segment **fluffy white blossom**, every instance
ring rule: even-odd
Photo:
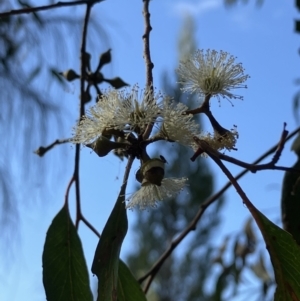
[[[207,50],[205,53],[203,50],[199,50],[190,58],[181,62],[177,71],[180,79],[179,83],[184,85],[183,90],[191,93],[196,92],[203,96],[210,94],[211,96],[215,95],[219,98],[220,96],[229,99],[241,99],[244,97],[231,93],[231,89],[242,88],[246,88],[247,86],[243,84],[250,76],[244,74],[244,69],[241,63],[235,63],[235,57],[226,52],[222,51],[218,52],[214,50]]]
[[[141,188],[137,191],[129,198],[128,203],[126,207],[131,209],[137,205],[141,210],[147,207],[155,207],[158,201],[161,201],[173,198],[182,191],[186,184],[187,178],[166,178],[162,180],[162,185],[158,186],[154,184],[148,183],[144,183]]]
[[[213,135],[209,133],[206,135],[201,135],[197,137],[201,140],[202,140],[206,141],[212,148],[218,151],[225,150],[230,150],[228,151],[235,149],[236,142],[238,137],[238,133],[236,129],[237,128],[235,128],[225,134],[227,135],[226,136],[222,136],[218,133],[214,133]],[[194,141],[192,144],[192,148],[193,148],[195,152],[197,150],[199,146]]]
[[[154,95],[152,89],[147,89],[140,92],[137,86],[134,86],[132,90],[128,92],[128,90],[119,90],[111,89],[102,95],[98,102],[88,110],[86,115],[82,119],[79,124],[74,130],[74,136],[73,141],[76,143],[91,143],[101,136],[104,130],[114,129],[126,131],[143,130],[146,125],[155,121],[161,110],[159,101],[162,96],[158,93]]]
[[[192,141],[193,136],[198,135],[200,131],[199,126],[193,119],[192,121],[193,116],[192,114],[186,115],[185,113],[188,109],[188,107],[182,103],[175,103],[169,98],[165,98],[163,106],[163,112],[162,110],[163,120],[163,124],[161,130],[161,134],[167,138],[175,141],[184,145],[190,145]]]

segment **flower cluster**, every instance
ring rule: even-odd
[[[196,151],[198,147],[193,138],[204,140],[215,150],[234,150],[238,134],[236,129],[229,131],[225,130],[215,121],[211,122],[214,128],[214,134],[202,134],[199,125],[195,122],[193,114],[196,110],[190,110],[185,104],[176,102],[171,98],[155,91],[152,87],[147,87],[141,91],[137,85],[130,90],[120,90],[112,89],[108,90],[101,96],[96,104],[90,108],[74,129],[73,143],[81,143],[91,148],[100,156],[104,156],[113,150],[129,154],[141,160],[141,167],[135,178],[141,183],[141,188],[128,199],[127,208],[132,208],[136,206],[142,209],[155,206],[160,201],[175,197],[186,185],[187,178],[164,178],[164,160],[156,158],[152,159],[147,155],[146,148],[149,144],[159,140],[174,142],[190,147]],[[234,57],[223,51],[218,52],[214,50],[198,50],[194,56],[179,64],[178,73],[184,91],[199,94],[199,96],[208,99],[213,96],[221,97],[229,99],[242,99],[242,97],[232,93],[231,90],[237,88],[245,88],[244,83],[249,76],[244,74],[244,70],[241,64],[236,64]],[[202,107],[197,112],[209,113],[210,120],[214,120],[207,104],[204,112]]]
[[[86,144],[94,141],[102,135],[105,131],[108,132],[111,130],[118,130],[127,132],[143,130],[149,123],[155,122],[161,110],[159,102],[162,97],[160,93],[153,95],[153,93],[149,88],[142,92],[141,102],[139,99],[139,91],[138,86],[134,86],[131,91],[123,90],[119,91],[115,89],[111,89],[104,93],[96,104],[96,105],[90,108],[87,113],[75,128],[74,138],[74,142]]]

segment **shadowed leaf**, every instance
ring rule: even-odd
[[[67,208],[63,207],[53,220],[47,232],[42,259],[43,263],[43,281],[47,299],[49,301],[92,301],[93,297],[89,285],[89,278],[86,264],[80,239],[69,215]]]
[[[296,172],[287,171],[284,176],[283,183],[281,202],[282,212],[282,220],[285,230],[292,234],[299,246],[300,244],[300,221],[299,217],[300,207],[300,174]],[[294,165],[293,168],[300,170],[300,135],[298,135],[294,142],[292,146],[292,150],[297,154],[297,161]]]
[[[141,288],[140,285],[134,277],[131,272],[127,266],[124,262],[120,260],[119,263],[119,270],[118,291],[118,301],[147,301],[146,297]]]
[[[125,197],[126,183],[122,185],[122,187],[119,196],[104,228],[100,239],[96,249],[91,271],[98,276],[98,301],[117,301],[117,296],[118,270],[119,266],[119,256],[122,243],[128,228],[127,213],[125,207]]]
[[[296,242],[290,234],[279,227],[266,218],[265,216],[252,205],[247,208],[249,208],[260,229],[265,241],[268,252],[269,252],[274,270],[277,287],[275,294],[275,301],[300,301],[300,249]]]

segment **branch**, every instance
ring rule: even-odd
[[[138,280],[141,283],[149,277],[144,290],[146,294],[155,276],[158,272],[167,258],[171,255],[174,250],[188,234],[196,229],[197,224],[207,208],[213,203],[219,199],[229,187],[233,184],[229,181],[216,193],[210,197],[200,205],[198,211],[193,219],[180,234],[177,238],[173,240],[169,246],[152,267],[147,273]],[[277,143],[267,151],[253,162],[252,165],[256,165],[263,160],[276,151],[278,147]],[[299,127],[290,134],[286,137],[285,142],[289,140],[293,137],[300,131],[300,127]],[[241,172],[234,178],[236,181],[245,175],[250,170],[246,169]]]
[[[280,170],[285,171],[296,172],[300,173],[300,170],[293,168],[278,166],[274,165],[278,162],[282,152],[289,132],[285,128],[287,123],[284,123],[284,128],[279,142],[275,153],[271,161],[268,163],[258,165],[254,164],[250,164],[239,160],[229,156],[223,154],[209,147],[205,141],[198,138],[194,137],[195,142],[199,145],[199,148],[191,158],[192,161],[195,161],[196,158],[203,153],[207,151],[203,150],[207,148],[210,153],[214,152],[215,156],[222,160],[224,160],[234,164],[245,168],[254,173],[258,171],[265,170]]]
[[[151,60],[150,51],[150,33],[152,29],[150,22],[149,4],[150,0],[143,0],[144,3],[143,12],[145,27],[145,31],[142,38],[143,38],[144,44],[144,54],[143,56],[145,61],[146,67],[146,86],[148,87],[152,87],[153,85],[153,79],[152,70],[154,66],[154,65]]]
[[[248,208],[256,222],[259,223],[257,220],[257,210],[241,187],[237,181],[230,172],[220,159],[217,155],[216,157],[215,151],[210,147],[209,148],[211,149],[206,149],[206,151],[205,151],[210,157],[221,169],[228,178],[231,183],[235,188],[237,192],[240,196],[242,200],[244,205]]]
[[[54,141],[54,142],[49,145],[45,147],[41,146],[36,150],[35,149],[34,153],[41,157],[45,155],[45,153],[52,149],[54,146],[66,143],[71,142],[72,139],[70,138],[66,138],[68,139],[58,139]]]
[[[80,213],[80,220],[84,223],[85,223],[86,226],[100,239],[101,235],[100,234],[92,224],[83,216],[81,212]]]
[[[153,92],[153,77],[152,70],[154,66],[153,62],[151,61],[150,48],[150,33],[152,29],[150,22],[150,18],[149,5],[150,0],[143,0],[144,4],[143,9],[144,22],[145,26],[145,31],[142,38],[143,38],[144,44],[144,52],[143,56],[145,61],[146,69],[146,88],[150,88]],[[153,123],[149,123],[147,126],[145,131],[142,136],[145,141],[150,135],[153,128]]]
[[[198,108],[186,111],[185,114],[192,114],[194,115],[200,113],[206,113],[209,109],[209,101],[211,97],[211,94],[207,94],[205,97],[203,102]]]
[[[84,107],[85,103],[84,98],[84,94],[85,82],[84,77],[86,70],[86,59],[85,61],[86,46],[87,30],[91,9],[94,2],[88,2],[85,15],[82,36],[82,40],[80,52],[81,54],[81,67],[80,90],[80,117],[79,119],[80,121],[85,112],[85,108]],[[75,153],[75,161],[74,174],[75,182],[76,204],[76,218],[75,225],[78,230],[81,212],[80,189],[79,171],[80,153],[80,144],[77,143]]]
[[[69,200],[69,195],[70,189],[72,185],[75,180],[74,176],[73,175],[69,182],[66,190],[65,197],[65,202],[64,206],[67,208],[68,208]]]
[[[14,15],[26,14],[51,9],[62,7],[73,6],[85,4],[91,6],[96,3],[99,2],[104,1],[102,0],[81,0],[83,1],[63,2],[60,1],[54,4],[36,7],[29,7],[21,9],[14,9],[7,12],[1,13],[0,12],[0,17],[4,17]]]

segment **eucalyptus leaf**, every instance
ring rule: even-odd
[[[273,267],[274,268],[275,278],[277,285],[274,301],[300,301],[300,249],[293,237],[287,232],[276,225],[269,220],[251,204],[248,208],[249,208],[264,238],[268,252],[269,252]]]
[[[147,300],[144,293],[141,288],[140,285],[134,277],[129,269],[125,263],[121,260],[119,262],[119,272],[118,289],[117,287],[118,293],[118,301],[147,301]]]
[[[286,171],[284,176],[281,200],[282,218],[283,225],[285,230],[292,234],[292,235],[300,246],[300,221],[299,217],[300,209],[300,173],[290,171]],[[300,170],[300,136],[299,134],[292,144],[292,149],[297,155],[297,161],[292,168]]]
[[[97,301],[115,301],[118,299],[117,295],[119,260],[120,251],[123,240],[127,232],[128,226],[127,214],[125,206],[125,199],[126,183],[122,185],[118,198],[114,207],[103,230],[102,234],[96,249],[91,271],[98,276],[98,296]]]
[[[89,277],[87,268],[80,239],[69,215],[68,209],[64,206],[54,218],[47,232],[42,258],[43,264],[43,281],[47,299],[49,301],[92,301],[93,299],[89,284]]]

